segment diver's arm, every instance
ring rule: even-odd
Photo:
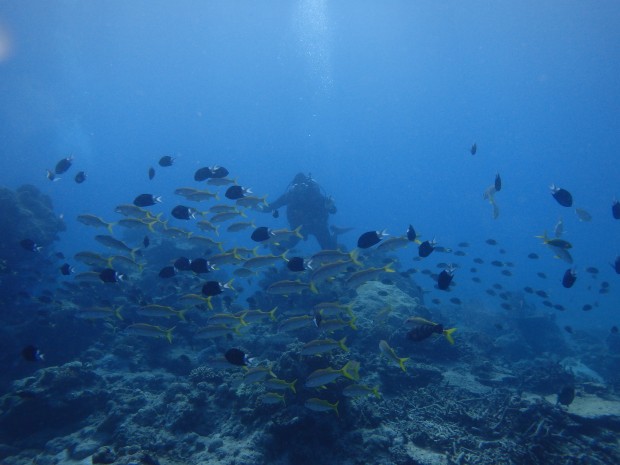
[[[264,212],[270,212],[284,206],[288,203],[288,197],[286,193],[282,195],[278,198],[278,199],[271,203],[262,207],[261,210]]]

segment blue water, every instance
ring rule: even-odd
[[[340,239],[351,250],[363,231],[386,229],[392,235],[402,235],[411,222],[424,239],[436,238],[439,245],[455,249],[462,240],[471,244],[464,259],[436,253],[423,263],[413,261],[414,247],[399,253],[401,267],[435,268],[437,262],[459,262],[450,296],[506,313],[483,291],[496,281],[512,292],[527,286],[548,291],[551,300],[567,307],[563,313],[541,307],[539,298],[524,296],[543,313],[557,313],[559,323],[591,330],[601,339],[618,323],[619,278],[609,266],[620,253],[620,221],[611,218],[612,199],[620,196],[620,85],[620,28],[620,6],[614,1],[578,2],[338,1],[305,0],[260,2],[198,1],[162,2],[140,1],[73,2],[0,2],[0,130],[1,138],[0,185],[13,189],[31,183],[52,198],[56,214],[63,215],[68,227],[53,247],[68,257],[81,250],[106,251],[92,238],[97,232],[75,221],[77,214],[90,213],[111,221],[119,220],[113,208],[146,191],[164,197],[151,211],[166,214],[178,202],[172,191],[181,186],[199,187],[191,177],[199,166],[223,165],[240,184],[273,202],[297,172],[309,172],[334,199],[339,210],[330,223],[356,229]],[[565,239],[571,242],[578,279],[573,289],[564,289],[559,281],[569,265],[559,260],[534,236],[551,231],[561,216],[565,222]],[[576,206],[591,212],[592,222],[580,222],[572,209],[560,207],[548,193],[551,182],[572,191]],[[75,166],[59,182],[48,182],[44,171],[72,153]],[[496,199],[501,215],[493,220],[491,206],[481,197],[498,172],[504,184]],[[514,261],[513,277],[504,277],[487,263],[494,259]],[[442,297],[430,277],[418,274],[414,278],[430,297]],[[267,215],[259,218],[269,227],[286,227],[285,214],[276,220]],[[171,168],[159,168],[156,161],[164,154],[177,158]],[[469,267],[477,266],[485,284],[472,283]],[[87,172],[87,181],[79,186],[72,178],[79,169]],[[312,238],[302,249],[306,254],[319,250]],[[610,282],[610,294],[598,294],[600,281]],[[595,266],[601,271],[596,279],[584,269]],[[151,165],[158,171],[153,182],[146,175]],[[585,303],[598,304],[591,312],[580,310]],[[474,256],[485,259],[485,266],[472,265]],[[541,255],[535,262],[526,257],[531,251]],[[474,141],[479,149],[474,156],[468,152]],[[487,238],[497,239],[499,246],[486,245]],[[549,279],[541,280],[535,272],[545,272]]]
[[[620,251],[619,222],[612,220],[609,206],[619,192],[620,164],[615,162],[618,143],[619,59],[617,26],[620,10],[614,2],[558,4],[554,2],[491,5],[485,2],[415,2],[271,2],[267,5],[251,2],[183,2],[175,4],[144,2],[60,2],[41,9],[39,5],[3,2],[0,23],[2,45],[0,82],[4,93],[0,115],[3,137],[1,184],[13,188],[29,182],[49,194],[69,225],[58,246],[68,254],[87,246],[82,227],[71,220],[79,213],[91,213],[113,220],[112,207],[150,190],[171,202],[173,188],[190,184],[192,171],[203,165],[224,164],[238,181],[275,200],[297,171],[310,172],[335,199],[339,210],[332,223],[399,234],[412,222],[425,239],[435,237],[442,246],[468,241],[479,248],[488,236],[499,240],[522,272],[512,279],[515,289],[529,281],[526,254],[536,250],[543,258],[536,266],[554,277],[552,287],[587,301],[597,298],[602,306],[582,323],[608,326],[618,297],[617,290],[601,299],[588,293],[585,266],[599,267],[602,279],[616,279],[608,265]],[[566,267],[543,248],[533,236],[550,229],[562,215],[569,240],[574,244],[575,263],[581,279],[571,291],[560,290],[558,278]],[[75,169],[85,169],[89,180],[79,187],[67,179],[50,184],[44,171],[66,154],[75,155]],[[592,223],[579,223],[574,213],[557,205],[547,191],[551,182],[571,190],[578,205],[593,215]],[[505,184],[497,199],[502,214],[493,221],[490,206],[480,197],[499,171]],[[149,182],[145,171],[164,153],[177,157],[176,165]],[[477,293],[468,282],[458,286],[463,295]],[[475,157],[468,152],[473,141],[479,145]]]

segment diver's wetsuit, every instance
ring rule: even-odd
[[[336,238],[328,229],[328,215],[336,212],[336,208],[331,199],[323,195],[319,186],[313,179],[301,174],[296,176],[285,193],[262,211],[272,211],[285,206],[287,207],[287,217],[290,228],[294,229],[301,225],[301,233],[306,240],[309,234],[315,236],[322,249],[336,249],[337,245]],[[292,247],[296,242],[287,245]]]

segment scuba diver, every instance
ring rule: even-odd
[[[262,212],[273,212],[274,218],[278,216],[278,209],[287,206],[287,218],[291,230],[301,226],[300,232],[306,241],[310,234],[315,236],[322,249],[337,249],[336,236],[331,234],[328,227],[328,215],[336,213],[337,209],[331,196],[326,196],[316,181],[310,176],[299,172],[289,184],[285,193],[272,203],[262,208]],[[287,244],[292,247],[294,244]]]

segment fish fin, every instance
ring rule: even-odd
[[[451,334],[455,332],[457,328],[452,328],[443,331],[444,336],[445,336],[449,343],[453,345],[454,344],[454,340]]]

